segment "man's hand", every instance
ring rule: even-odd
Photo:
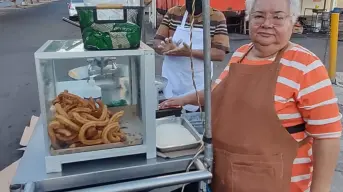
[[[157,49],[163,54],[167,52],[176,48],[177,48],[177,45],[172,42],[172,37],[168,38],[166,38],[165,41],[161,41],[160,45],[158,45]]]
[[[171,98],[165,101],[160,104],[159,105],[159,109],[175,108],[182,106],[184,106],[186,102],[185,98],[184,97],[181,97],[177,98]]]
[[[174,56],[180,56],[189,57],[191,54],[191,50],[189,46],[190,45],[188,45],[185,43],[184,42],[182,47],[177,47],[164,53],[165,55]]]

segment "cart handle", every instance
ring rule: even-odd
[[[124,6],[121,4],[97,4],[96,7],[98,9],[123,9]]]
[[[69,191],[67,192],[90,192],[88,191],[97,192],[133,192],[137,191],[148,190],[165,187],[196,182],[211,180],[212,176],[211,172],[204,170],[198,170],[200,171],[195,171],[184,173],[176,174],[165,176],[156,177],[145,179],[126,182],[121,183],[95,187],[75,190]]]

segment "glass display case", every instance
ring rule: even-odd
[[[41,119],[46,130],[44,136],[46,152],[46,169],[47,173],[62,171],[62,164],[138,154],[146,154],[147,159],[156,157],[156,129],[155,118],[156,102],[153,98],[157,98],[155,83],[155,61],[154,50],[142,42],[139,49],[134,50],[90,51],[84,50],[82,40],[62,40],[60,41],[47,41],[35,54],[35,58],[41,114]]]

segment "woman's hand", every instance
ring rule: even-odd
[[[190,45],[188,45],[185,43],[184,42],[182,47],[177,47],[164,53],[165,55],[174,56],[180,56],[189,57],[191,54],[191,50],[189,46]]]
[[[177,98],[172,98],[167,100],[163,102],[159,105],[159,109],[163,109],[172,108],[184,106],[186,102],[185,103],[185,98],[181,97]]]
[[[160,45],[157,46],[159,47],[157,47],[161,53],[165,54],[165,53],[169,51],[177,48],[177,45],[172,42],[172,37],[168,37],[170,38],[166,38],[165,41],[161,41]]]

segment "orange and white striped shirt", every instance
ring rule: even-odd
[[[291,135],[298,141],[300,141],[309,135],[315,138],[323,139],[332,138],[340,138],[342,130],[341,120],[341,115],[338,108],[337,101],[332,85],[325,67],[319,58],[314,54],[300,45],[296,45],[285,52],[281,60],[281,67],[277,81],[275,96],[275,109],[284,127],[289,127],[301,124],[306,122],[306,128],[305,132],[296,133]],[[312,143],[309,143],[298,150],[297,158],[294,160],[292,173],[291,186],[291,192],[309,192],[311,183],[312,172],[313,168],[312,163]],[[222,79],[226,77],[229,73],[229,67],[230,63],[237,63],[248,50],[251,44],[247,44],[237,49],[233,55],[228,65],[215,82],[213,88],[220,83]],[[255,65],[270,63],[275,59],[265,61],[251,61],[246,58],[240,63],[244,64]]]

